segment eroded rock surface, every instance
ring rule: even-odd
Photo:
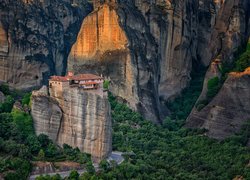
[[[75,40],[78,31],[83,18],[91,9],[87,3],[79,4],[70,4],[71,0],[48,0],[44,1],[24,0],[0,0],[0,80],[6,82],[11,86],[20,89],[28,89],[46,84],[48,77],[53,74],[61,74],[65,72],[66,66],[66,59],[72,44]]]
[[[112,129],[111,122],[110,106],[106,95],[102,96],[99,95],[90,91],[85,91],[75,88],[63,90],[61,93],[54,93],[52,89],[49,96],[46,89],[39,91],[34,91],[32,94],[32,117],[33,117],[36,134],[45,133],[55,142],[61,146],[65,143],[71,145],[69,146],[77,147],[82,151],[91,154],[94,160],[98,161],[108,156],[112,150],[112,137],[111,133]]]
[[[114,95],[125,99],[131,108],[141,113],[146,118],[158,123],[163,119],[168,112],[165,102],[178,96],[184,88],[188,87],[191,78],[190,74],[193,69],[199,69],[201,65],[208,67],[212,60],[220,56],[223,62],[231,62],[239,48],[244,47],[249,37],[249,24],[250,1],[246,0],[150,0],[96,0],[92,1],[94,10],[86,17],[81,25],[81,21],[91,9],[84,1],[76,0],[49,0],[45,1],[21,0],[16,1],[0,0],[1,4],[0,22],[0,79],[19,89],[31,88],[46,83],[50,74],[64,74],[68,65],[68,70],[72,70],[78,73],[90,73],[101,74],[111,80],[110,89]]]
[[[204,128],[208,130],[207,135],[220,140],[228,137],[240,131],[241,127],[245,123],[250,120],[250,93],[249,89],[250,85],[250,67],[244,71],[246,72],[238,73],[230,73],[228,77],[223,86],[219,92],[208,105],[201,110],[194,109],[188,118],[186,126],[193,128]]]
[[[82,73],[86,71],[94,71],[111,79],[111,90],[115,95],[126,99],[130,106],[144,115],[147,119],[151,119],[155,122],[160,122],[169,110],[162,105],[166,101],[177,96],[185,88],[189,85],[191,70],[203,66],[208,66],[213,59],[220,55],[226,62],[233,58],[234,54],[238,48],[245,45],[249,36],[248,20],[249,18],[249,2],[245,0],[243,1],[231,1],[201,0],[197,1],[189,0],[185,1],[181,0],[173,1],[168,0],[162,1],[158,0],[154,1],[148,0],[142,1],[136,0],[120,1],[110,0],[96,1],[94,3],[94,11],[84,20],[79,34],[77,40],[72,49],[68,61],[70,70]]]

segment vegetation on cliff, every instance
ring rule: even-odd
[[[243,72],[246,68],[250,66],[250,41],[249,41],[246,48],[244,52],[240,54],[238,58],[236,60],[234,66],[234,71],[241,72]]]
[[[66,160],[75,161],[83,164],[91,162],[89,155],[80,152],[78,148],[73,148],[65,144],[61,149],[51,141],[46,135],[42,135],[36,136],[34,132],[33,123],[32,119],[29,113],[21,110],[13,108],[14,99],[18,101],[21,101],[24,106],[29,104],[30,93],[26,94],[20,97],[16,96],[13,97],[13,94],[18,94],[11,91],[6,87],[0,86],[1,89],[7,97],[4,103],[0,104],[1,111],[0,114],[0,175],[5,177],[5,179],[15,180],[26,179],[30,172],[32,168],[31,161],[62,161]]]
[[[74,149],[65,144],[62,149],[53,144],[46,135],[35,136],[30,115],[19,110],[9,110],[0,114],[0,151],[1,155],[0,172],[4,174],[6,179],[25,179],[28,175],[32,168],[31,161],[37,160],[48,161],[71,160],[86,164],[87,172],[79,176],[72,172],[70,176],[80,179],[110,179],[114,178],[119,179],[164,179],[168,176],[168,179],[231,179],[239,175],[243,176],[246,179],[250,177],[250,170],[248,166],[250,155],[250,151],[245,145],[249,136],[249,125],[243,126],[245,127],[241,133],[231,138],[221,142],[202,136],[203,130],[188,130],[181,127],[185,119],[192,108],[201,89],[202,77],[197,75],[191,83],[191,88],[185,90],[183,94],[175,101],[169,104],[172,111],[171,116],[164,121],[163,126],[156,125],[149,121],[144,120],[142,116],[128,108],[126,105],[118,103],[114,97],[109,95],[112,110],[113,128],[113,149],[118,151],[129,152],[125,157],[125,161],[121,165],[117,166],[115,164],[109,165],[104,161],[101,164],[99,173],[95,173],[88,155],[80,153],[78,149]],[[22,101],[23,105],[29,105],[29,95],[25,95]],[[62,179],[57,175],[53,177],[44,176],[39,179]]]

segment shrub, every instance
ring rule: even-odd
[[[2,84],[0,87],[0,91],[4,93],[6,95],[10,95],[11,93],[9,87],[6,83]]]
[[[197,105],[196,109],[199,111],[203,109],[206,105],[204,104],[200,104],[198,105]]]
[[[30,101],[31,93],[26,93],[23,98],[22,100],[22,104],[23,106],[26,105],[30,105]]]
[[[0,113],[5,112],[11,112],[14,102],[14,99],[9,95],[8,95],[3,103],[0,104]]]
[[[33,123],[32,119],[30,115],[24,112],[18,110],[14,110],[11,112],[13,119],[13,120],[17,127],[20,133],[21,131],[23,138],[24,139],[25,139],[30,135],[34,135]]]
[[[109,87],[110,82],[108,80],[104,80],[103,84],[103,88],[106,89],[110,88]]]
[[[79,178],[79,174],[76,170],[72,170],[70,173],[70,174],[67,179],[70,180],[78,180]]]
[[[235,66],[234,71],[238,71],[242,72],[243,71],[248,67],[250,66],[250,42],[249,42],[246,49],[244,53],[241,54],[235,62]]]
[[[220,88],[219,78],[218,77],[214,77],[214,78],[209,79],[207,85],[207,90],[208,88],[207,93],[207,97],[208,99],[212,99],[218,92]]]

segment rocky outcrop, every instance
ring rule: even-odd
[[[233,1],[229,0],[227,1],[215,1],[217,11],[215,20],[211,30],[211,36],[209,40],[206,45],[207,49],[206,51],[201,51],[203,54],[200,54],[201,59],[204,64],[209,64],[211,61],[213,59],[220,55],[223,61],[227,63],[231,63],[234,59],[236,53],[244,48],[248,40],[250,33],[250,26],[249,22],[250,12],[250,2],[247,0],[237,0]]]
[[[249,1],[216,1],[216,15],[213,28],[211,29],[210,38],[206,40],[205,46],[199,46],[205,49],[200,56],[203,64],[207,64],[211,63],[204,80],[203,89],[197,102],[197,106],[201,102],[207,99],[207,84],[208,80],[214,77],[218,77],[221,78],[221,73],[220,69],[226,64],[232,63],[235,58],[235,55],[244,48],[248,40],[250,31],[249,27],[250,3]],[[249,70],[243,73],[232,73],[226,81],[219,93],[214,99],[199,112],[195,106],[193,109],[187,120],[186,127],[196,127],[208,129],[208,136],[219,139],[223,139],[239,131],[241,127],[249,118],[249,106],[248,102],[244,102],[244,97],[249,98],[249,94],[246,89],[249,88]]]
[[[135,0],[122,1],[108,0],[100,1],[96,0],[94,3],[94,11],[84,20],[79,34],[77,40],[72,49],[68,60],[69,68],[77,72],[94,71],[112,80],[111,89],[114,95],[124,98],[133,109],[138,111],[144,115],[147,119],[151,119],[155,122],[159,122],[169,110],[163,104],[170,99],[176,97],[185,88],[189,85],[191,70],[203,66],[208,66],[213,59],[220,55],[224,61],[232,58],[238,48],[245,45],[249,36],[248,24],[249,12],[249,1],[228,1],[206,0],[192,1],[194,0],[156,1],[147,0],[143,1]],[[89,29],[94,26],[91,34]]]
[[[88,16],[84,20],[76,42],[73,46],[68,61],[68,68],[78,73],[94,72],[98,74],[102,74],[107,78],[111,80],[110,90],[117,96],[124,98],[133,109],[138,111],[145,115],[145,117],[159,123],[160,117],[158,98],[157,95],[157,86],[155,86],[156,77],[157,55],[155,46],[153,45],[154,41],[152,36],[140,31],[146,31],[146,25],[143,18],[140,13],[126,7],[123,9],[118,8],[117,4],[113,2],[109,2],[99,6]],[[137,26],[135,26],[135,21],[137,21]]]
[[[96,93],[89,91],[84,91],[77,88],[63,90],[61,94],[55,93],[51,89],[49,96],[46,89],[32,92],[32,117],[33,117],[36,134],[45,133],[55,142],[60,145],[67,144],[74,147],[78,147],[82,152],[90,153],[95,161],[97,161],[108,156],[112,150],[112,137],[111,133],[112,129],[111,124],[110,106],[106,95],[102,96]]]
[[[158,123],[163,119],[168,112],[165,102],[178,96],[184,88],[188,87],[191,78],[190,74],[193,69],[199,69],[201,65],[208,67],[212,60],[220,56],[223,62],[231,62],[239,48],[244,47],[249,37],[249,24],[250,1],[246,0],[152,0],[96,0],[92,1],[94,10],[86,17],[81,25],[81,21],[91,9],[85,1],[77,0],[46,0],[42,1],[26,0],[11,1],[7,0],[0,0],[1,4],[0,22],[0,79],[19,89],[29,88],[47,83],[47,78],[52,74],[63,74],[68,66],[68,70],[72,70],[78,73],[92,73],[101,74],[112,81],[110,89],[114,95],[123,98],[135,110],[140,112],[146,118]]]
[[[92,8],[86,3],[78,3],[70,4],[74,1],[66,0],[47,0],[43,1],[27,0],[19,0],[15,1],[5,0],[0,0],[0,80],[7,82],[11,86],[20,89],[28,89],[39,86],[46,83],[49,76],[53,74],[61,74],[65,72],[66,66],[66,59],[72,44],[75,40],[78,31],[83,18]]]
[[[240,130],[245,123],[250,120],[250,93],[249,89],[250,85],[250,67],[244,71],[246,72],[238,73],[234,72],[229,74],[229,76],[225,82],[223,86],[219,92],[208,105],[199,111],[194,108],[192,112],[189,116],[187,120],[186,127],[197,128],[204,128],[208,130],[207,135],[220,140],[228,137],[240,131]]]

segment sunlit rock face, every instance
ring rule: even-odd
[[[8,52],[8,36],[6,31],[3,26],[1,22],[0,23],[0,55],[6,55]]]
[[[150,59],[152,55],[150,48],[152,41],[146,44],[147,40],[143,39],[142,31],[145,25],[140,16],[135,18],[136,14],[129,14],[131,13],[129,9],[118,10],[116,2],[110,2],[108,3],[100,4],[94,11],[85,18],[82,25],[76,41],[71,50],[68,60],[68,69],[80,73],[85,73],[87,72],[101,74],[111,80],[110,90],[112,91],[115,96],[119,96],[126,100],[130,107],[142,113],[146,118],[156,122],[160,122],[159,114],[159,110],[157,102],[157,94],[156,87],[154,87],[154,77],[150,77],[151,71],[155,71],[154,66],[150,68],[147,58]],[[125,20],[125,15],[130,16],[127,20],[126,24],[122,24]],[[125,29],[125,26],[130,26],[134,26],[133,29]],[[138,46],[137,50],[130,51],[136,46]],[[154,46],[152,50],[156,50]]]
[[[50,96],[46,87],[44,87],[38,91],[33,91],[32,96],[32,102],[31,113],[33,118],[36,135],[42,133],[47,135],[55,142],[61,146],[67,144],[73,147],[77,147],[82,151],[91,154],[94,161],[98,162],[102,159],[107,157],[112,151],[112,137],[111,112],[109,103],[106,95],[101,96],[101,95],[88,91],[75,88],[71,89],[64,89],[59,93],[53,92],[56,90],[50,89]]]
[[[249,89],[250,85],[250,67],[244,71],[246,72],[238,73],[230,73],[222,88],[209,104],[200,111],[194,109],[190,115],[187,120],[186,127],[199,128],[204,128],[208,130],[207,135],[213,138],[220,139],[224,139],[240,131],[242,127],[250,118],[250,93]]]
[[[160,122],[168,113],[166,102],[178,96],[189,84],[191,71],[202,66],[208,67],[213,59],[220,55],[222,61],[229,62],[233,60],[235,52],[246,44],[249,34],[249,7],[250,1],[246,0],[225,1],[221,0],[128,0],[124,1],[118,0],[92,0],[94,11],[81,22],[83,18],[89,11],[86,1],[76,0],[41,0],[37,1],[29,0],[10,1],[2,0],[0,6],[1,31],[0,36],[1,40],[0,53],[4,53],[0,58],[0,80],[4,80],[12,86],[23,89],[38,86],[45,83],[50,74],[63,74],[67,68],[76,72],[101,74],[111,80],[110,90],[117,96],[122,98],[135,110],[143,114],[146,119],[150,119],[155,122]]]
[[[247,20],[249,16],[247,12],[249,5],[247,1],[226,1],[204,0],[195,1],[189,0],[185,1],[181,0],[175,1],[168,0],[162,1],[158,0],[154,1],[149,0],[141,1],[137,0],[119,1],[97,1],[94,1],[94,10],[83,22],[78,38],[71,51],[68,61],[68,69],[78,72],[93,71],[111,79],[111,91],[116,95],[125,99],[131,107],[140,112],[148,119],[158,122],[165,116],[169,110],[164,106],[165,102],[178,96],[184,88],[188,87],[192,69],[202,66],[209,66],[210,62],[220,54],[222,54],[224,60],[228,57],[232,58],[235,51],[238,47],[245,45],[248,38],[248,31],[242,31],[248,25]],[[225,25],[226,28],[220,28]],[[219,42],[223,39],[223,43]]]
[[[98,58],[98,56],[103,54],[107,51],[121,50],[126,50],[127,40],[125,33],[121,28],[118,21],[118,17],[116,11],[112,7],[105,4],[100,9],[93,12],[84,19],[81,29],[78,35],[76,43],[72,47],[69,59],[69,61],[74,61],[74,59],[80,61],[84,61]],[[119,61],[119,59],[116,60]]]
[[[68,69],[73,70],[79,73],[86,73],[86,72],[102,74],[106,77],[112,80],[112,88],[115,95],[126,98],[126,100],[130,102],[130,106],[135,109],[138,99],[133,92],[134,87],[134,77],[131,64],[131,60],[127,46],[128,41],[125,33],[120,26],[118,20],[118,16],[116,12],[113,7],[107,4],[104,4],[86,17],[83,22],[81,29],[78,35],[76,43],[72,47],[68,60]]]
[[[1,0],[0,7],[0,80],[6,82],[11,86],[18,89],[29,89],[40,86],[46,83],[49,75],[56,74],[61,74],[65,72],[66,66],[65,62],[71,46],[76,38],[76,36],[83,18],[91,9],[89,6],[75,6],[71,5],[70,1],[56,0],[43,0],[39,1],[29,0],[16,0],[18,1]]]

